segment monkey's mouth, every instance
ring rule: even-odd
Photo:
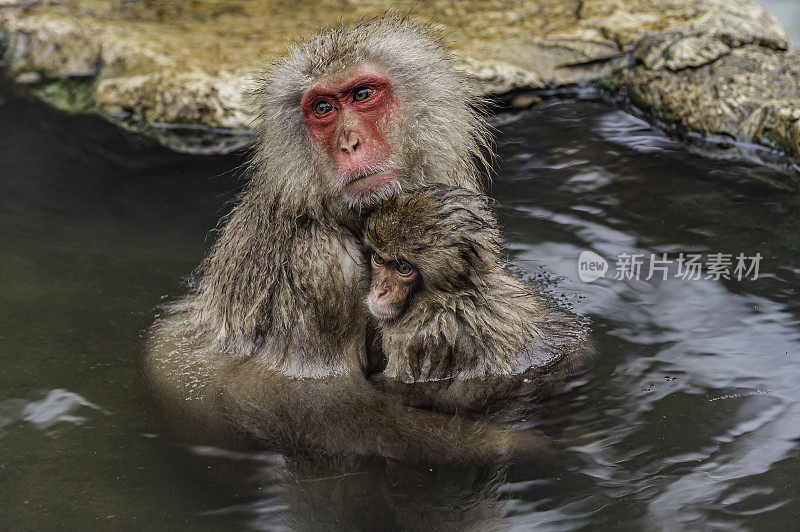
[[[391,321],[398,317],[400,313],[395,307],[389,307],[382,305],[373,302],[371,298],[367,296],[367,307],[371,314],[379,321]]]
[[[358,175],[351,179],[344,187],[344,193],[351,198],[356,199],[361,199],[369,197],[377,193],[387,186],[393,181],[395,174],[394,170],[379,172],[375,172],[360,176]]]

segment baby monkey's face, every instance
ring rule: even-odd
[[[415,267],[401,258],[392,257],[375,250],[371,254],[371,278],[367,302],[368,309],[373,316],[379,320],[392,320],[398,318],[407,306],[419,283],[419,274]]]

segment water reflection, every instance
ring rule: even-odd
[[[556,290],[583,296],[575,299],[575,308],[592,316],[602,337],[602,354],[588,391],[587,410],[569,421],[587,432],[573,449],[583,454],[583,471],[596,479],[587,493],[573,492],[569,497],[593,502],[598,514],[649,527],[690,527],[714,521],[738,528],[766,522],[786,523],[797,510],[797,485],[781,491],[759,486],[763,474],[797,474],[797,466],[785,469],[798,454],[796,442],[800,437],[800,394],[795,383],[800,379],[800,332],[796,310],[762,295],[763,287],[777,283],[794,292],[799,278],[785,266],[797,264],[796,231],[771,232],[768,237],[760,229],[774,219],[779,223],[785,207],[776,196],[752,200],[718,184],[690,181],[710,163],[687,155],[676,143],[624,113],[594,108],[597,115],[586,117],[591,132],[570,136],[566,146],[581,143],[565,162],[564,138],[542,135],[562,114],[573,115],[576,107],[556,103],[546,112],[535,113],[529,118],[538,125],[531,131],[523,120],[504,130],[513,140],[513,158],[504,158],[503,173],[512,179],[497,181],[495,187],[510,235],[510,247],[524,266],[543,262],[552,273],[565,279]],[[766,264],[760,281],[618,281],[607,278],[588,284],[577,279],[577,256],[587,248],[607,258],[623,253],[737,252],[766,254]],[[579,524],[585,513],[565,511],[567,504],[545,522]],[[529,511],[516,517],[521,521],[542,524],[540,511]],[[793,248],[795,253],[774,253],[775,248]],[[552,164],[542,154],[555,153]],[[735,173],[735,166],[719,170]]]
[[[208,460],[239,464],[240,473],[257,485],[258,498],[205,512],[208,517],[243,517],[251,528],[261,530],[287,529],[292,530],[390,530],[399,529],[422,530],[493,530],[502,528],[505,502],[501,499],[500,488],[506,478],[506,467],[500,466],[467,469],[455,467],[417,467],[407,464],[323,459],[319,457],[293,457],[288,459],[269,453],[238,453],[211,447],[191,447],[192,452]]]

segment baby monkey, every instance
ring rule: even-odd
[[[364,241],[371,266],[366,304],[377,325],[386,366],[374,379],[389,393],[399,395],[410,405],[439,411],[466,414],[492,414],[535,402],[577,369],[593,350],[586,330],[575,317],[562,310],[520,280],[507,273],[502,255],[498,223],[484,195],[451,186],[433,185],[387,200],[365,219]]]

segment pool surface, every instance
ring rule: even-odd
[[[800,198],[752,185],[748,175],[767,175],[768,171],[744,164],[702,158],[628,114],[597,101],[550,101],[498,128],[498,169],[490,189],[507,235],[507,247],[522,271],[569,307],[588,316],[600,351],[592,371],[548,403],[544,416],[530,421],[555,435],[564,449],[556,466],[485,470],[422,469],[400,464],[345,465],[286,458],[271,452],[243,453],[176,440],[151,413],[138,365],[141,337],[160,303],[185,291],[182,282],[200,260],[214,237],[209,233],[238,190],[242,156],[184,157],[141,146],[98,119],[66,116],[6,94],[0,109],[0,370],[0,529],[105,528],[154,530],[242,528],[261,529],[505,529],[535,525],[541,530],[695,528],[786,530],[800,526],[800,298]],[[758,278],[676,279],[679,254],[760,255]],[[579,280],[578,256],[588,249],[608,262],[607,275],[590,283]],[[645,258],[641,278],[615,280],[623,255]],[[670,266],[645,281],[649,259],[665,252]]]

